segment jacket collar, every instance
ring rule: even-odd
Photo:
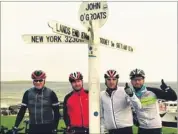
[[[84,93],[84,88],[81,88],[80,91],[77,91],[73,90],[73,93],[76,94],[80,95]]]
[[[111,89],[107,88],[106,90],[106,94],[108,94],[111,98],[112,92],[116,91],[118,87],[114,88],[116,89]]]
[[[134,89],[134,88],[133,86],[133,90],[135,93],[137,97],[141,97],[147,90],[146,86],[144,84],[141,89],[137,91]]]

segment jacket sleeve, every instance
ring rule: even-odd
[[[65,96],[63,106],[63,117],[66,127],[70,126],[70,118],[69,118],[67,104],[68,96],[69,95]]]
[[[170,101],[176,101],[177,99],[177,95],[175,91],[170,87],[169,86],[167,90],[163,90],[156,88],[147,87],[147,91],[148,90],[154,93],[158,99],[162,99]]]
[[[22,120],[25,114],[27,108],[28,102],[28,89],[24,94],[22,101],[22,103],[19,111],[17,115],[15,123],[15,127],[18,127]]]
[[[105,129],[104,117],[103,113],[104,113],[103,103],[102,98],[100,93],[100,130],[101,134],[104,134],[106,127]]]
[[[142,107],[141,103],[137,96],[136,97],[135,92],[132,97],[129,97],[127,94],[126,96],[128,103],[132,105],[130,106],[133,106],[134,109],[141,109]]]

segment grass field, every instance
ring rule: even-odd
[[[10,130],[14,124],[16,117],[17,116],[1,116],[1,125],[8,127]],[[177,134],[177,129],[175,128],[176,129],[172,128],[169,128],[163,127],[163,134]],[[65,127],[64,121],[62,120],[60,120],[59,123],[58,129],[62,128],[60,127]],[[133,128],[134,132],[134,134],[137,134],[137,127],[134,126]],[[19,127],[20,128],[24,126],[23,122],[22,121]]]

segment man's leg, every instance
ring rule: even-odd
[[[162,129],[161,128],[151,129],[147,129],[139,128],[138,130],[138,134],[162,134]]]
[[[138,134],[150,134],[150,131],[149,129],[139,128],[138,129]],[[153,134],[153,132],[151,133],[152,134]]]
[[[132,127],[127,127],[118,129],[118,131],[119,129],[118,134],[133,134],[133,132]]]
[[[153,130],[153,134],[162,134],[162,129],[160,128],[155,129]]]
[[[52,133],[53,127],[53,125],[51,124],[33,124],[29,125],[29,134],[54,134]]]
[[[109,134],[114,134],[114,130],[109,130]]]
[[[89,129],[88,128],[80,127],[73,127],[73,129],[72,127],[70,131],[72,131],[76,134],[89,134]]]
[[[132,127],[127,127],[118,129],[109,130],[109,134],[133,134]]]

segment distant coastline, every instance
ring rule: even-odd
[[[19,83],[17,84],[21,83],[19,84],[26,83],[32,83],[32,81],[28,80],[13,80],[11,81],[1,81],[1,83]],[[70,83],[67,81],[48,81],[48,80],[45,82],[50,83]],[[155,82],[150,81],[146,82],[148,81],[145,82],[149,84],[150,83],[161,83],[161,79],[160,81],[153,81]],[[164,81],[167,83],[177,83],[177,81]],[[121,81],[120,81],[119,83],[126,83]],[[86,82],[85,82],[83,83],[88,83]],[[102,82],[100,83],[105,83],[103,82]],[[129,82],[129,81],[128,80],[128,82]]]

